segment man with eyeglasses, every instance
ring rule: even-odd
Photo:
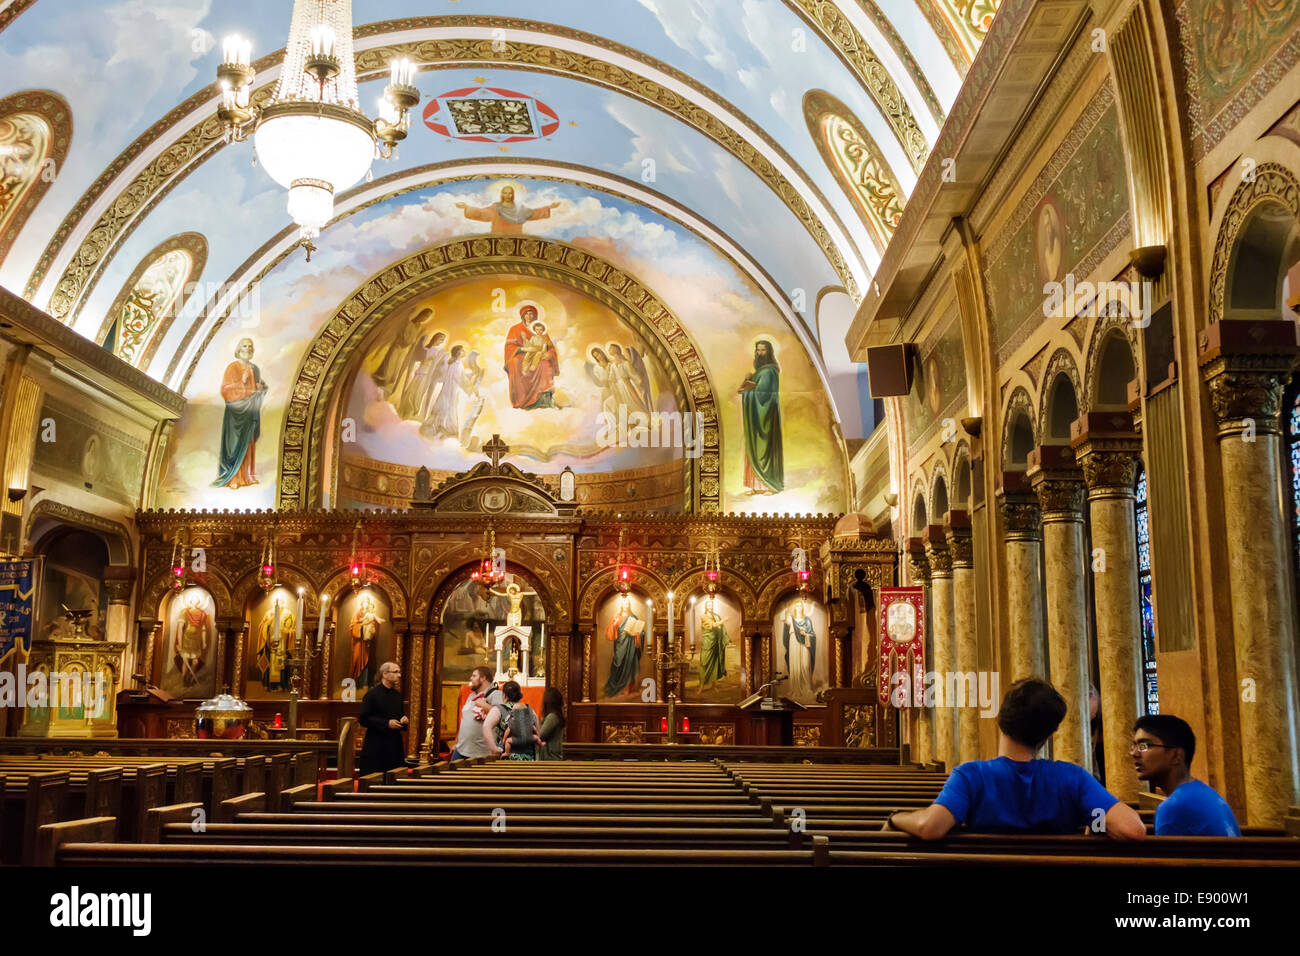
[[[1155,814],[1155,832],[1157,836],[1175,835],[1198,836],[1241,836],[1240,830],[1232,810],[1219,794],[1206,784],[1191,778],[1189,769],[1195,752],[1195,736],[1190,726],[1180,718],[1170,715],[1149,715],[1136,721],[1131,752],[1139,779],[1149,781],[1166,794]]]

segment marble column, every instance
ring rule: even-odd
[[[996,497],[1004,531],[1008,622],[1010,645],[1010,676],[1003,667],[998,685],[1003,693],[1015,681],[1029,677],[1047,678],[1043,657],[1042,613],[1041,536],[1040,510],[1037,499],[1030,491],[1023,472],[1007,472]]]
[[[1294,784],[1296,755],[1291,734],[1296,720],[1294,625],[1287,598],[1292,585],[1290,530],[1284,516],[1290,512],[1279,491],[1281,396],[1296,360],[1295,327],[1291,322],[1223,321],[1202,332],[1200,363],[1218,428],[1230,586],[1246,810],[1244,825],[1281,828],[1288,806],[1298,802]]]
[[[1085,549],[1083,515],[1086,485],[1069,446],[1043,446],[1030,453],[1027,474],[1040,503],[1044,549],[1044,570],[1047,616],[1048,666],[1051,682],[1066,700],[1068,711],[1053,739],[1053,758],[1092,769],[1088,683],[1088,642],[1085,569],[1088,564]]]
[[[1086,480],[1093,552],[1088,557],[1093,576],[1105,782],[1108,790],[1123,801],[1136,801],[1143,787],[1137,779],[1129,749],[1134,724],[1141,711],[1140,641],[1141,631],[1134,506],[1136,471],[1142,445],[1126,412],[1088,414],[1072,427],[1072,445]]]
[[[953,609],[953,626],[955,650],[955,669],[964,675],[976,674],[977,700],[957,710],[958,734],[958,763],[979,759],[979,707],[972,704],[978,704],[978,640],[972,530],[969,515],[966,511],[957,510],[948,512],[945,523],[945,530],[952,567]]]
[[[925,669],[935,675],[934,742],[933,748],[934,758],[951,770],[956,764],[958,749],[955,701],[948,698],[947,691],[953,685],[948,676],[955,670],[956,653],[953,620],[953,583],[951,557],[942,525],[931,525],[926,528],[923,538],[931,572],[931,600],[929,606],[933,655]]]
[[[935,748],[935,716],[932,709],[910,706],[900,711],[905,725],[913,729],[912,748],[912,758],[916,763],[927,764],[937,759]],[[927,609],[931,609],[931,568],[921,538],[912,538],[907,541],[911,585],[925,588]],[[927,625],[933,635],[932,609],[927,614]],[[894,676],[891,672],[889,690],[892,698]]]

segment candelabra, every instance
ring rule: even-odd
[[[676,707],[678,700],[676,693],[680,676],[680,669],[690,663],[690,657],[684,653],[682,648],[670,639],[666,648],[658,653],[655,658],[656,666],[662,676],[663,685],[667,688],[667,719],[668,727],[666,743],[677,744],[678,727],[676,719]]]

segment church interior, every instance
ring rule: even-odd
[[[0,661],[0,861],[21,866],[271,865],[512,863],[854,866],[1300,867],[1300,0],[473,0],[0,0]],[[1141,821],[1150,838],[962,832],[931,842],[894,817],[942,805],[961,764],[1006,759],[1011,692],[1025,678],[1050,683],[1065,712],[1029,753],[1072,765]],[[1143,770],[1148,746],[1182,754],[1181,774],[1214,790],[1240,836],[1163,836],[1159,816],[1174,793]],[[522,705],[564,742],[505,752],[491,722],[518,746]],[[1170,746],[1168,714],[1196,741]],[[487,837],[495,807],[518,823]]]

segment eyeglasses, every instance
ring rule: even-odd
[[[1145,753],[1151,748],[1156,747],[1166,749],[1173,749],[1172,745],[1165,745],[1143,740],[1133,742],[1129,752],[1136,751],[1140,753]]]

